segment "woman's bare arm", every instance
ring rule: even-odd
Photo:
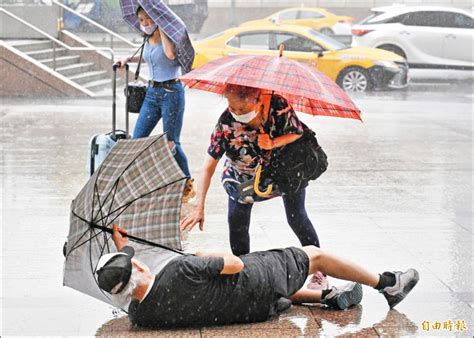
[[[176,58],[176,47],[175,45],[164,32],[160,29],[159,30],[160,34],[164,52],[168,59],[173,60]]]
[[[214,175],[215,171],[218,161],[209,155],[207,153],[203,166],[203,171],[197,183],[198,185],[196,203],[193,210],[191,214],[185,217],[181,222],[181,230],[191,230],[198,222],[200,230],[203,230],[204,222],[204,215],[205,201],[212,177]]]

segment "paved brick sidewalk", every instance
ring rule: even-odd
[[[193,328],[193,329],[154,330],[132,327],[126,316],[111,320],[103,325],[97,332],[98,337],[118,337],[122,336],[133,337],[218,337],[241,336],[245,337],[306,336],[312,337],[341,335],[346,336],[380,336],[384,335],[397,336],[414,335],[417,331],[417,325],[410,321],[407,317],[396,310],[388,311],[385,317],[378,323],[367,327],[361,326],[362,306],[359,305],[344,311],[327,310],[320,306],[293,306],[288,310],[266,322],[250,324],[242,324],[214,327]]]

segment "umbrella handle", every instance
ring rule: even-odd
[[[262,166],[259,162],[257,169],[254,184],[254,190],[257,195],[261,197],[265,197],[271,194],[273,185],[271,184],[268,185],[267,190],[262,192],[262,191],[259,190],[259,185],[262,168]]]
[[[279,57],[282,57],[283,55],[284,48],[284,44],[282,42],[279,46]]]

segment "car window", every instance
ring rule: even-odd
[[[418,26],[436,27],[451,28],[473,28],[473,19],[465,15],[458,13],[438,11],[421,11],[419,12],[407,13],[403,19],[403,24],[407,25]]]
[[[407,13],[403,19],[403,24],[411,26],[416,26],[437,27],[448,27],[450,19],[449,16],[443,16],[443,12],[429,11],[420,11],[418,12]]]
[[[279,14],[279,19],[282,20],[293,20],[297,19],[297,17],[298,11],[294,10],[290,10],[292,11],[286,11]]]
[[[466,15],[458,13],[453,13],[454,15],[454,23],[453,27],[458,28],[464,28],[473,29],[474,27],[474,19]]]
[[[300,10],[299,13],[299,19],[320,19],[325,17],[324,15],[318,12],[314,11],[306,11]]]
[[[457,13],[447,12],[437,12],[438,17],[437,18],[436,26],[438,27],[442,27],[451,28],[456,27],[455,22],[455,14]]]
[[[236,36],[231,39],[231,40],[227,42],[227,46],[228,44],[229,46],[239,48],[240,46],[240,40],[239,36]]]
[[[407,18],[408,14],[407,12],[407,14],[403,14],[392,17],[387,19],[380,23],[404,23]]]
[[[228,45],[239,48],[246,49],[269,50],[269,32],[260,32],[258,33],[253,33],[241,34],[235,37],[229,41]]]
[[[344,44],[330,37],[315,30],[311,29],[308,32],[308,33],[323,43],[331,49],[334,50],[338,50],[347,49],[348,47]]]
[[[314,52],[318,50],[324,50],[323,48],[313,41],[304,37],[289,33],[275,33],[275,39],[276,45],[271,49],[279,49],[280,44],[284,44],[284,51],[307,52]]]

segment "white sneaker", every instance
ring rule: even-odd
[[[384,295],[391,309],[403,300],[419,281],[419,274],[417,270],[410,268],[406,272],[396,271],[390,272],[395,275],[396,281],[395,285],[390,287],[386,287],[378,292],[382,293]]]
[[[358,283],[352,282],[339,289],[333,286],[330,293],[321,299],[321,303],[327,305],[329,308],[343,310],[348,308],[351,306],[359,304],[361,302],[363,293],[362,289],[362,285]]]

